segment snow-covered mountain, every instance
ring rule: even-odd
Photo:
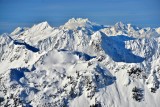
[[[72,18],[62,26],[58,27],[52,27],[46,22],[39,23],[30,28],[21,28],[19,27],[10,34],[5,33],[0,36],[0,106],[5,107],[21,106],[28,107],[143,107],[159,107],[160,103],[159,95],[160,96],[159,82],[160,80],[160,32],[159,28],[141,28],[128,24],[124,24],[120,22],[112,26],[105,27],[101,25],[92,22],[87,19],[77,18],[78,19]]]

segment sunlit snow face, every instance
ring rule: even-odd
[[[72,54],[68,52],[69,53],[65,52],[67,53],[64,52],[52,51],[49,53],[48,53],[46,58],[44,58],[44,62],[50,64],[48,63],[53,64],[69,63],[74,63],[79,59],[78,56]]]

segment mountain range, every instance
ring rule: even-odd
[[[143,28],[132,25],[119,22],[114,25],[102,25],[92,22],[88,19],[76,18],[72,18],[62,26],[58,27],[53,27],[49,25],[47,21],[35,25],[30,28],[26,27],[23,28],[19,27],[15,29],[12,33],[5,33],[0,36],[0,106],[5,107],[143,107],[159,107],[160,103],[159,95],[160,96],[159,82],[160,80],[160,28]]]

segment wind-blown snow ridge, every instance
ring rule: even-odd
[[[0,37],[0,106],[9,107],[17,106],[32,107],[143,107],[141,106],[150,107],[159,107],[160,103],[159,95],[160,96],[159,82],[160,80],[160,37],[159,28],[140,28],[132,25],[119,22],[112,26],[106,26],[97,24],[86,19],[78,18],[72,18],[62,26],[58,27],[51,27],[46,21],[35,25],[30,28],[21,28],[19,27],[10,34],[2,34]]]

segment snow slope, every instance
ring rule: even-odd
[[[112,26],[105,27],[101,25],[92,22],[87,19],[77,18],[78,19],[72,18],[62,26],[58,27],[52,27],[46,22],[39,23],[30,28],[21,28],[19,27],[10,34],[4,34],[0,36],[0,106],[19,107],[23,106],[28,107],[96,107],[139,107],[143,106],[148,107],[159,107],[160,103],[159,95],[160,96],[159,82],[160,80],[160,37],[159,28],[141,28],[128,24],[124,24],[120,22]]]

